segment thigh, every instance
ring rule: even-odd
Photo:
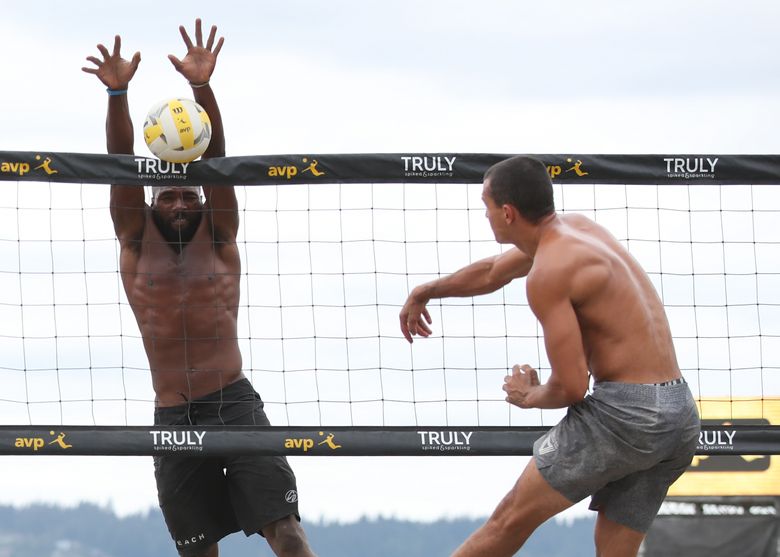
[[[572,506],[573,502],[548,483],[540,472],[535,458],[532,458],[529,462],[513,488],[497,508],[497,512],[503,509],[522,517],[522,521],[526,521],[535,528],[551,517]]]
[[[184,554],[192,553],[197,554],[218,541],[227,534],[237,531],[238,527],[232,508],[226,479],[220,461],[216,459],[165,456],[154,459],[159,502],[166,524],[178,550]]]
[[[454,553],[453,557],[484,555],[514,555],[538,526],[554,515],[571,506],[571,502],[547,483],[539,472],[535,459],[532,459],[508,494],[501,501],[486,523],[470,536]]]
[[[626,446],[619,437],[614,435],[594,413],[592,407],[592,402],[587,400],[570,408],[565,417],[546,434],[534,443],[533,454],[539,472],[549,485],[573,503],[577,502],[592,494],[609,482],[625,474],[622,470],[618,470],[616,457],[630,448]]]
[[[240,528],[248,535],[261,532],[264,527],[280,519],[290,516],[299,517],[296,478],[286,458],[282,456],[239,456],[226,460],[226,474],[232,505]],[[246,381],[239,396],[234,397],[234,404],[224,406],[222,412],[223,419],[227,425],[271,425],[264,411],[261,398]]]
[[[280,519],[292,515],[299,518],[298,503],[298,494],[295,476],[286,459],[280,456],[253,456],[231,459],[227,467],[227,476],[232,504],[239,525],[246,534],[260,533],[264,527]]]
[[[597,553],[598,557],[634,557],[637,555],[645,534],[615,522],[607,518],[604,513],[600,512],[597,519],[594,534]]]
[[[593,495],[590,508],[599,511],[612,521],[643,533],[647,532],[663,502],[669,488],[685,470],[690,462],[690,456],[687,451],[681,451],[678,455],[663,461],[648,469],[637,471],[607,484]]]

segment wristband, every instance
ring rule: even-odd
[[[109,96],[117,96],[127,94],[128,89],[119,89],[115,90],[110,88],[107,88],[106,90]]]
[[[209,80],[206,81],[206,82],[199,84],[195,84],[191,82],[189,82],[189,85],[193,88],[201,88],[206,86],[209,84]]]

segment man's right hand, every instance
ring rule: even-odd
[[[86,59],[97,66],[96,68],[86,67],[82,67],[83,71],[97,76],[106,87],[113,90],[123,90],[127,88],[137,69],[141,59],[140,52],[136,52],[129,61],[122,58],[120,53],[121,43],[120,35],[116,35],[114,43],[113,52],[109,54],[108,50],[103,44],[98,44],[97,47],[103,57],[103,61],[94,56],[88,56]]]
[[[420,287],[416,287],[412,292],[407,299],[399,315],[400,325],[402,333],[409,343],[413,342],[412,336],[417,335],[423,337],[427,337],[433,332],[428,325],[433,322],[426,307],[429,298],[424,297],[420,291]]]

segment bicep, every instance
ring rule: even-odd
[[[205,206],[208,211],[211,221],[215,238],[235,240],[238,232],[239,221],[238,204],[234,186],[203,186],[204,195],[206,200]]]
[[[499,283],[503,285],[507,284],[513,280],[527,275],[531,268],[533,261],[528,255],[516,248],[513,248],[495,257],[490,273],[493,278],[492,282]]]
[[[112,185],[110,192],[110,212],[114,226],[116,236],[122,241],[131,240],[139,238],[143,232],[146,205],[143,186],[133,185]]]

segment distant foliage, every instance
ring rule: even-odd
[[[22,508],[0,506],[0,557],[173,557],[176,552],[159,511],[119,518],[109,509],[83,503],[74,509],[39,505]],[[363,519],[354,523],[303,523],[309,539],[319,557],[447,557],[474,530],[482,524],[482,520],[442,520],[430,523],[415,522],[392,519]],[[571,525],[549,521],[536,532],[519,554],[525,557],[567,557],[593,554],[593,518],[576,519]],[[220,545],[220,554],[232,557],[273,557],[272,553],[260,536],[247,537],[240,533],[227,537]]]

